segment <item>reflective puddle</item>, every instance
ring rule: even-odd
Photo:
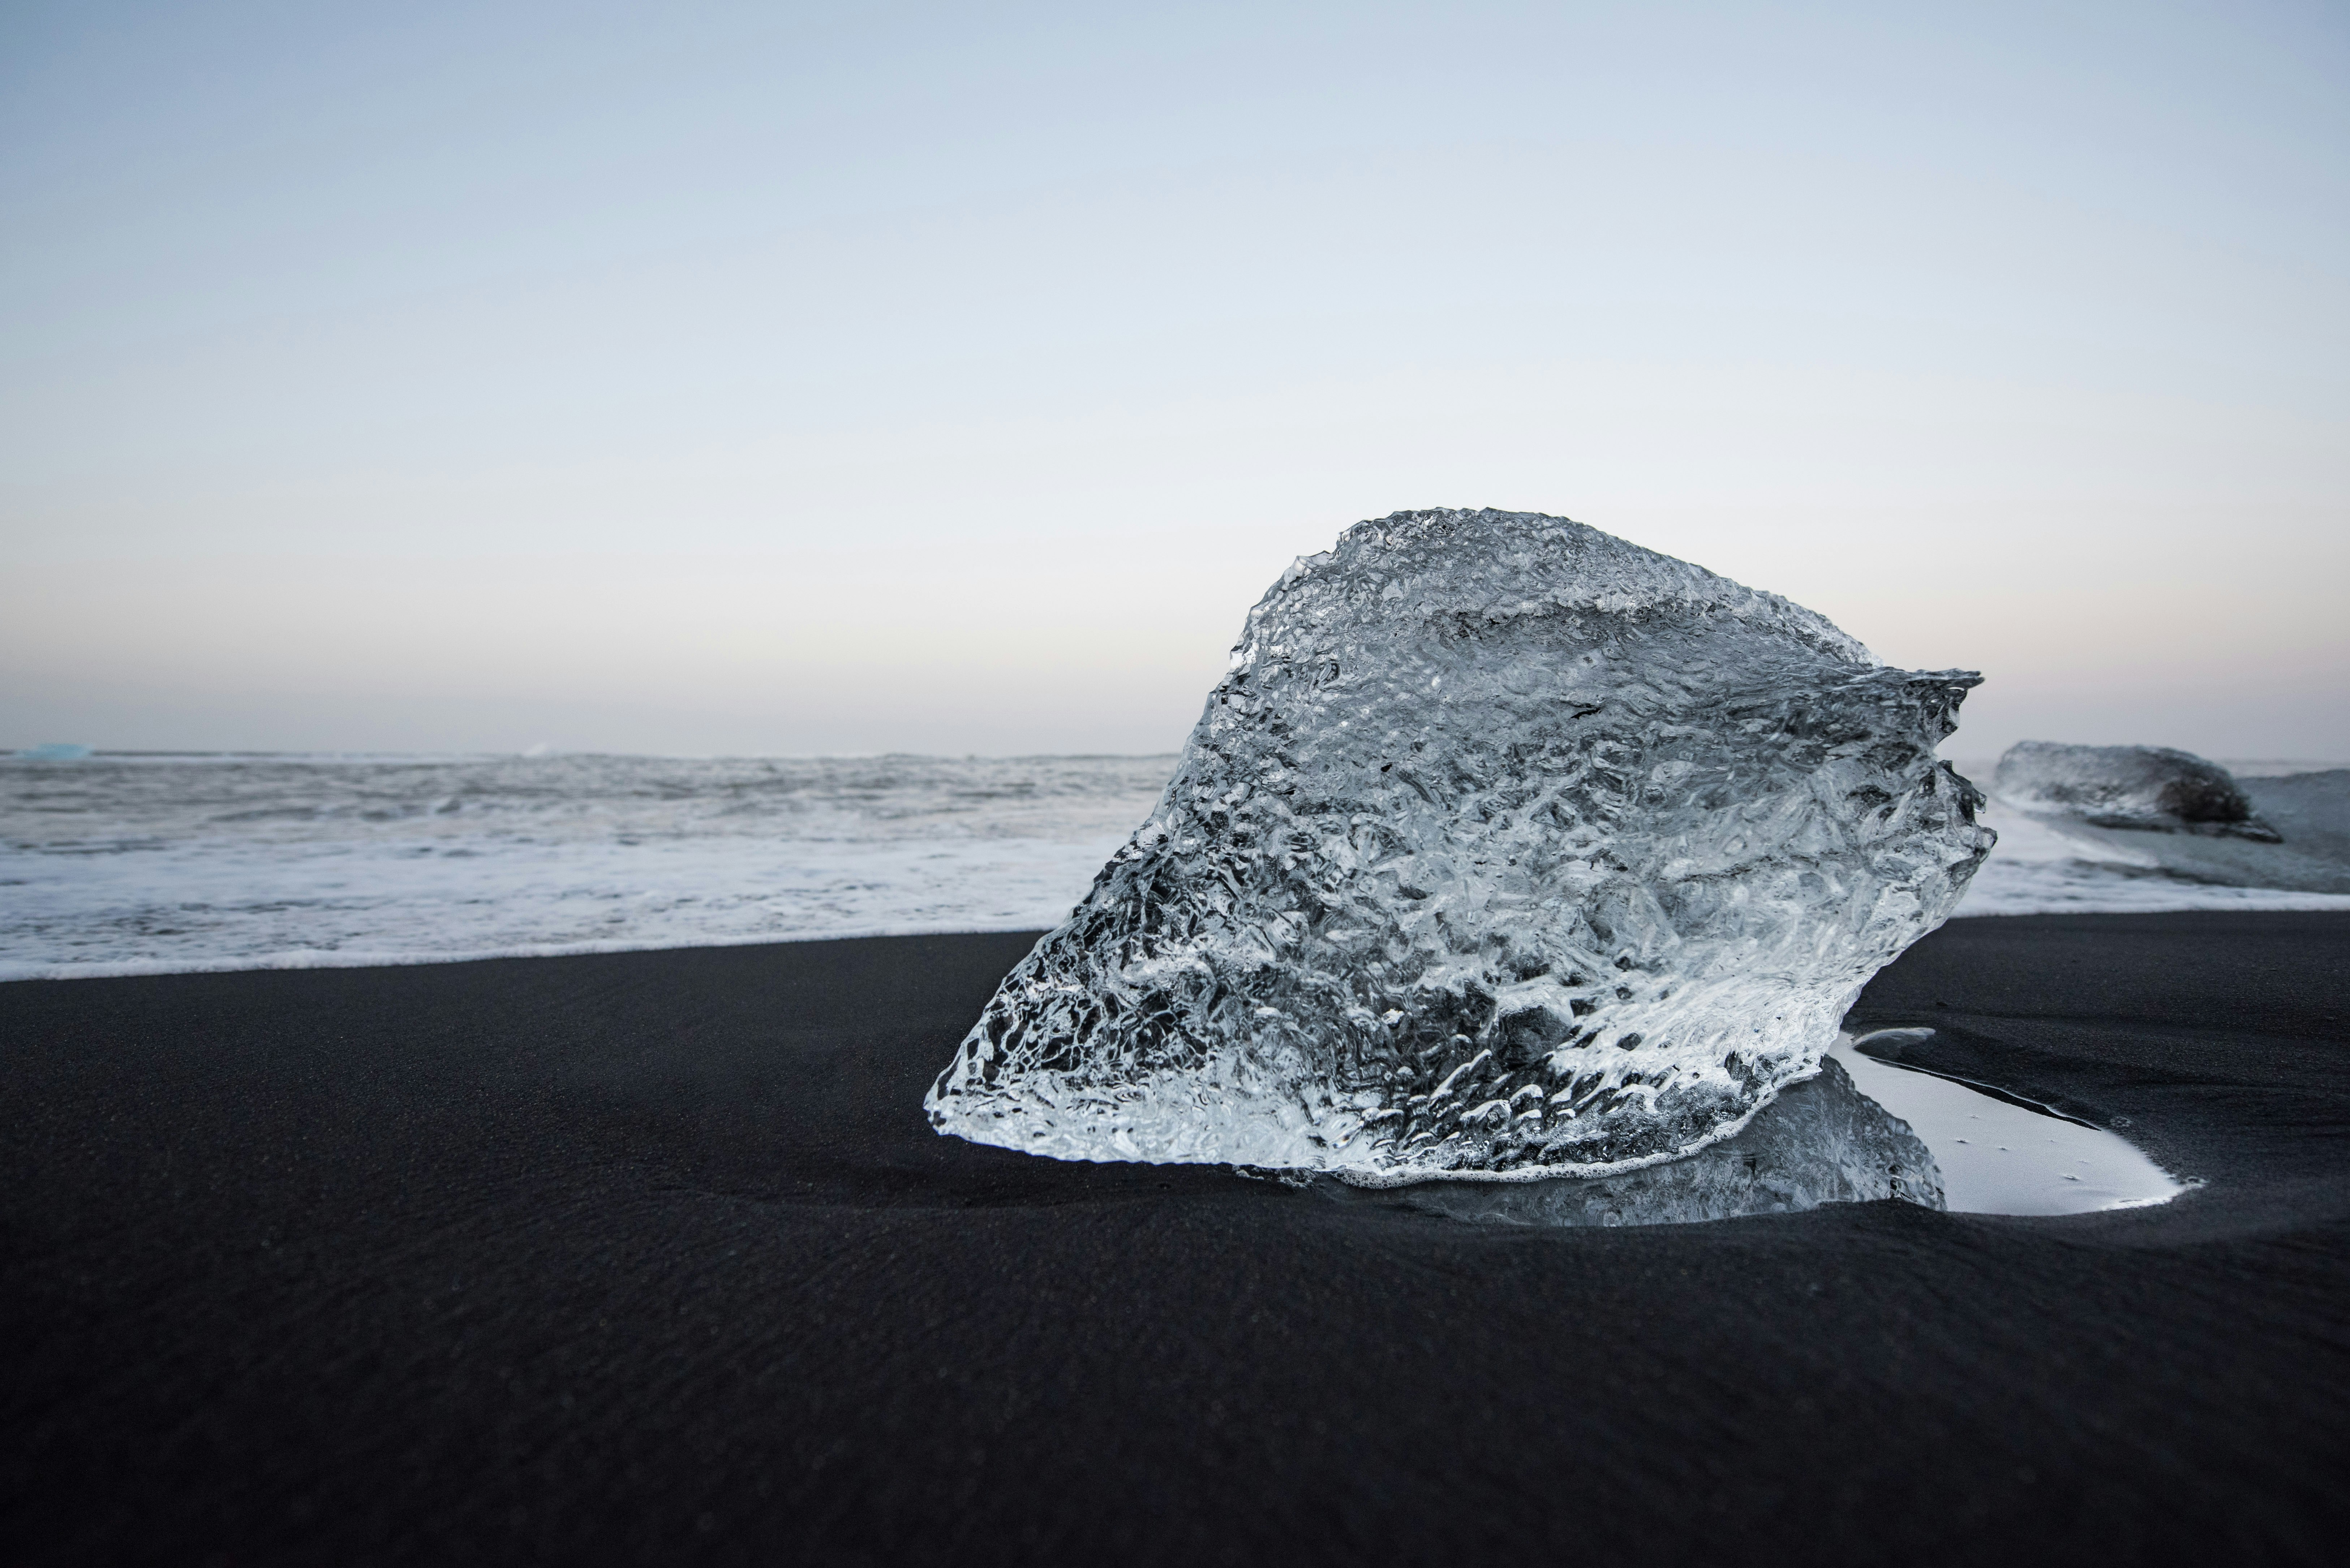
[[[2187,1188],[2116,1133],[1927,1071],[1878,1059],[1866,1053],[1867,1047],[1906,1044],[1929,1036],[1931,1030],[1881,1030],[1859,1039],[1841,1038],[1831,1054],[1862,1093],[1908,1125],[1930,1151],[1940,1173],[1945,1208],[1954,1212],[2029,1215],[2071,1214],[2167,1202]]]

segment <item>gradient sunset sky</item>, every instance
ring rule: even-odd
[[[0,745],[730,753],[1169,751],[1180,743],[1246,610],[1285,565],[1357,519],[1411,506],[1489,504],[1563,514],[1799,600],[1901,664],[1986,671],[1950,754],[1987,757],[2018,738],[2168,743],[2221,756],[2350,758],[2350,12],[2336,5],[10,5],[0,26]]]

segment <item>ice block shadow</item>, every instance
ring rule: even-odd
[[[1539,1226],[1607,1226],[1681,1223],[1804,1210],[1832,1203],[1898,1199],[1939,1210],[1945,1207],[1941,1176],[1929,1150],[1908,1126],[1859,1091],[1841,1065],[1830,1059],[1817,1076],[1787,1088],[1733,1137],[1681,1158],[1616,1176],[1507,1183],[1440,1180],[1386,1189],[1361,1190],[1327,1178],[1315,1181],[1316,1189],[1340,1200],[1403,1206],[1468,1220]]]

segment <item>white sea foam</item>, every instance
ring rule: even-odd
[[[100,756],[77,761],[0,761],[0,979],[399,963],[883,934],[1045,929],[1060,921],[1156,799],[1175,764],[1172,755],[1139,758],[701,760],[613,757]],[[2350,909],[2350,898],[2184,881],[2111,844],[2076,842],[1994,803],[1988,818],[2003,836],[1957,914]],[[2240,778],[2288,770],[2229,764]]]
[[[1029,929],[1057,923],[1163,786],[1172,758],[697,760],[588,756],[533,758],[100,757],[77,763],[0,763],[0,979],[409,962],[914,932]]]
[[[2208,910],[2350,910],[2350,896],[2225,885],[2190,879],[2166,869],[2152,850],[2133,846],[2126,834],[2067,835],[2045,820],[2024,814],[1994,796],[1981,819],[2001,835],[1990,861],[1981,867],[1956,913],[1958,917],[2067,913],[2156,913]]]

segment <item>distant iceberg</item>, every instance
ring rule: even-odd
[[[2350,770],[2328,770],[2276,777],[2239,779],[2218,763],[2188,752],[2158,747],[2068,745],[2026,741],[2002,756],[1991,786],[1999,805],[2075,846],[2082,858],[2136,867],[2160,887],[2262,889],[2293,894],[2350,896]]]
[[[2028,811],[2070,815],[2095,827],[2243,838],[2264,843],[2279,842],[2279,834],[2256,815],[2243,789],[2225,768],[2192,753],[2170,748],[2130,745],[2095,746],[2024,741],[2011,748],[1999,762],[1991,787],[2000,796]]]
[[[46,742],[19,750],[12,754],[18,760],[47,762],[76,761],[85,759],[93,754],[93,749],[88,745],[62,742]]]
[[[1687,1154],[1734,1134],[1783,1088],[1817,1074],[1845,1012],[1869,976],[1949,914],[1995,838],[1975,820],[1981,794],[1934,756],[1976,674],[1893,670],[1814,612],[1560,517],[1492,511],[1419,511],[1354,525],[1329,553],[1295,562],[1253,610],[1163,797],[1074,913],[1009,975],[925,1100],[938,1131],[1066,1159],[1207,1162],[1336,1173],[1369,1185],[1443,1177],[1513,1179],[1623,1172]]]

